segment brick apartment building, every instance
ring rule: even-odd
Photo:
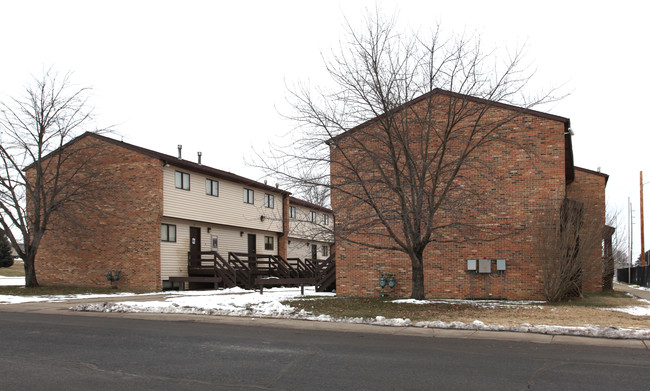
[[[450,201],[442,205],[437,222],[450,227],[438,230],[424,252],[424,289],[426,298],[504,297],[510,299],[544,299],[542,267],[535,230],[546,207],[561,205],[566,198],[585,205],[585,213],[605,224],[605,188],[608,176],[602,173],[574,166],[570,122],[567,118],[436,89],[399,107],[391,112],[366,122],[330,140],[332,195],[332,209],[336,217],[337,233],[346,232],[341,240],[337,235],[337,294],[344,296],[376,296],[382,292],[389,292],[391,296],[406,297],[411,296],[412,268],[410,259],[404,252],[389,250],[396,242],[387,236],[388,227],[374,219],[364,191],[369,188],[370,194],[385,211],[398,199],[395,190],[377,178],[402,167],[381,166],[386,170],[381,175],[376,167],[392,160],[386,155],[390,149],[386,134],[382,132],[382,121],[408,124],[409,134],[401,134],[402,140],[408,138],[414,155],[397,159],[421,159],[422,118],[428,118],[441,128],[454,119],[460,125],[496,128],[494,140],[477,149],[459,173]],[[583,291],[592,291],[602,288],[601,251],[593,251],[589,267],[596,273],[584,273]],[[386,217],[395,219],[389,226],[401,240],[406,240],[401,227],[402,218],[386,211]],[[345,183],[356,174],[372,185],[363,191],[356,182]],[[381,276],[394,276],[396,284],[393,288],[380,287]],[[450,147],[445,163],[458,156],[458,151]],[[350,231],[350,221],[361,221]],[[475,272],[468,260],[477,260]],[[463,144],[456,140],[448,141],[457,147]],[[353,174],[352,165],[363,167]]]
[[[97,188],[78,202],[69,204],[54,214],[41,243],[35,263],[38,282],[46,285],[109,286],[106,276],[109,270],[120,270],[119,286],[126,289],[157,290],[170,286],[169,277],[187,277],[187,255],[191,245],[202,251],[215,250],[227,256],[228,252],[268,254],[292,257],[325,259],[329,257],[334,220],[331,210],[291,197],[288,191],[191,161],[178,157],[161,153],[92,133],[85,133],[62,147],[74,157],[75,151],[90,151],[93,157],[85,167],[83,175],[94,180]]]

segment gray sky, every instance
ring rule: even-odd
[[[296,125],[278,115],[286,110],[286,85],[305,80],[316,86],[324,76],[322,56],[337,46],[343,34],[344,17],[353,25],[360,24],[365,8],[375,8],[375,1],[123,1],[0,1],[0,35],[3,39],[0,73],[0,98],[21,94],[32,75],[38,76],[50,65],[60,72],[74,71],[73,82],[94,88],[92,104],[96,107],[99,125],[115,125],[124,141],[174,155],[178,144],[183,144],[184,158],[196,158],[196,151],[203,151],[203,163],[259,180],[261,173],[243,163],[253,147],[260,150]],[[570,95],[559,102],[537,109],[570,118],[575,135],[573,140],[575,165],[610,174],[606,195],[612,208],[620,210],[626,226],[627,197],[631,197],[637,219],[633,236],[638,250],[639,170],[650,180],[650,160],[642,154],[648,138],[646,91],[650,91],[648,39],[650,35],[649,8],[641,1],[557,1],[533,2],[511,1],[385,1],[377,2],[386,13],[397,12],[401,22],[426,32],[439,21],[444,31],[478,33],[486,47],[528,45],[527,59],[537,69],[535,90],[557,85]]]

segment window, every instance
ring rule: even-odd
[[[265,194],[264,197],[264,205],[266,208],[270,208],[273,209],[274,207],[274,196],[270,194]]]
[[[161,224],[161,241],[166,242],[176,242],[176,225],[166,224]]]
[[[186,190],[190,190],[190,175],[187,173],[176,171],[175,182],[175,187],[181,189]]]
[[[297,218],[296,217],[296,208],[294,206],[290,206],[289,209],[289,217],[293,219]]]
[[[326,257],[329,256],[329,246],[325,245],[322,245],[321,250],[322,255]]]
[[[218,197],[219,193],[219,182],[215,180],[207,179],[206,180],[206,194]]]
[[[311,211],[310,214],[310,220],[312,223],[316,223],[316,212]]]
[[[244,203],[253,204],[254,204],[254,191],[250,189],[244,188],[243,191],[244,199]]]
[[[265,250],[273,250],[274,248],[274,238],[269,236],[265,236],[264,239],[264,246]]]
[[[329,225],[329,216],[324,214],[322,217],[322,221],[323,225]]]

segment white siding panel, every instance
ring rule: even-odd
[[[189,224],[185,224],[175,221],[163,218],[161,223],[172,224],[176,225],[176,242],[161,242],[161,276],[162,280],[166,280],[171,276],[187,276],[187,253],[189,250]]]
[[[163,216],[168,217],[206,222],[257,230],[282,232],[282,194],[270,192],[275,198],[275,204],[273,209],[264,207],[264,195],[266,191],[258,188],[250,187],[254,192],[254,205],[243,203],[243,185],[172,167],[165,167],[163,174]],[[175,184],[175,171],[188,172],[190,175],[190,190],[176,189]],[[206,194],[205,183],[206,178],[219,181],[219,197]]]
[[[304,240],[292,238],[288,246],[288,250],[287,252],[288,258],[301,258],[299,259],[311,258],[311,245],[315,244],[318,246],[317,251],[317,259],[324,260],[328,258],[328,256],[323,256],[321,248],[324,245],[330,246],[329,250],[331,254],[331,243]]]
[[[166,280],[171,276],[187,276],[187,254],[189,250],[189,227],[201,227],[201,251],[212,251],[212,235],[216,235],[218,239],[218,251],[221,256],[227,259],[229,252],[248,253],[248,233],[256,234],[257,254],[269,254],[274,255],[278,253],[278,235],[273,232],[241,229],[232,227],[209,225],[192,221],[163,218],[162,223],[176,225],[177,237],[177,242],[161,242],[161,280]],[[264,236],[274,236],[274,250],[264,250]]]
[[[316,214],[316,223],[312,223],[310,219],[310,209],[293,205],[296,207],[296,218],[290,218],[289,227],[289,237],[310,240],[316,240],[326,242],[333,242],[333,233],[332,231],[334,227],[333,216],[329,213],[329,225],[322,225],[322,220],[323,212],[317,211]]]

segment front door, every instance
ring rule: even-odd
[[[248,251],[249,257],[248,255],[249,267],[253,270],[257,270],[257,265],[256,261],[257,261],[256,257],[251,254],[256,254],[256,235],[254,234],[248,234]]]
[[[192,255],[196,254],[197,258],[201,250],[201,229],[198,227],[190,227],[190,246],[189,250]]]
[[[256,235],[254,234],[248,234],[248,253],[251,254],[256,254]]]
[[[317,245],[312,245],[311,248],[311,255],[312,259],[317,259]]]

